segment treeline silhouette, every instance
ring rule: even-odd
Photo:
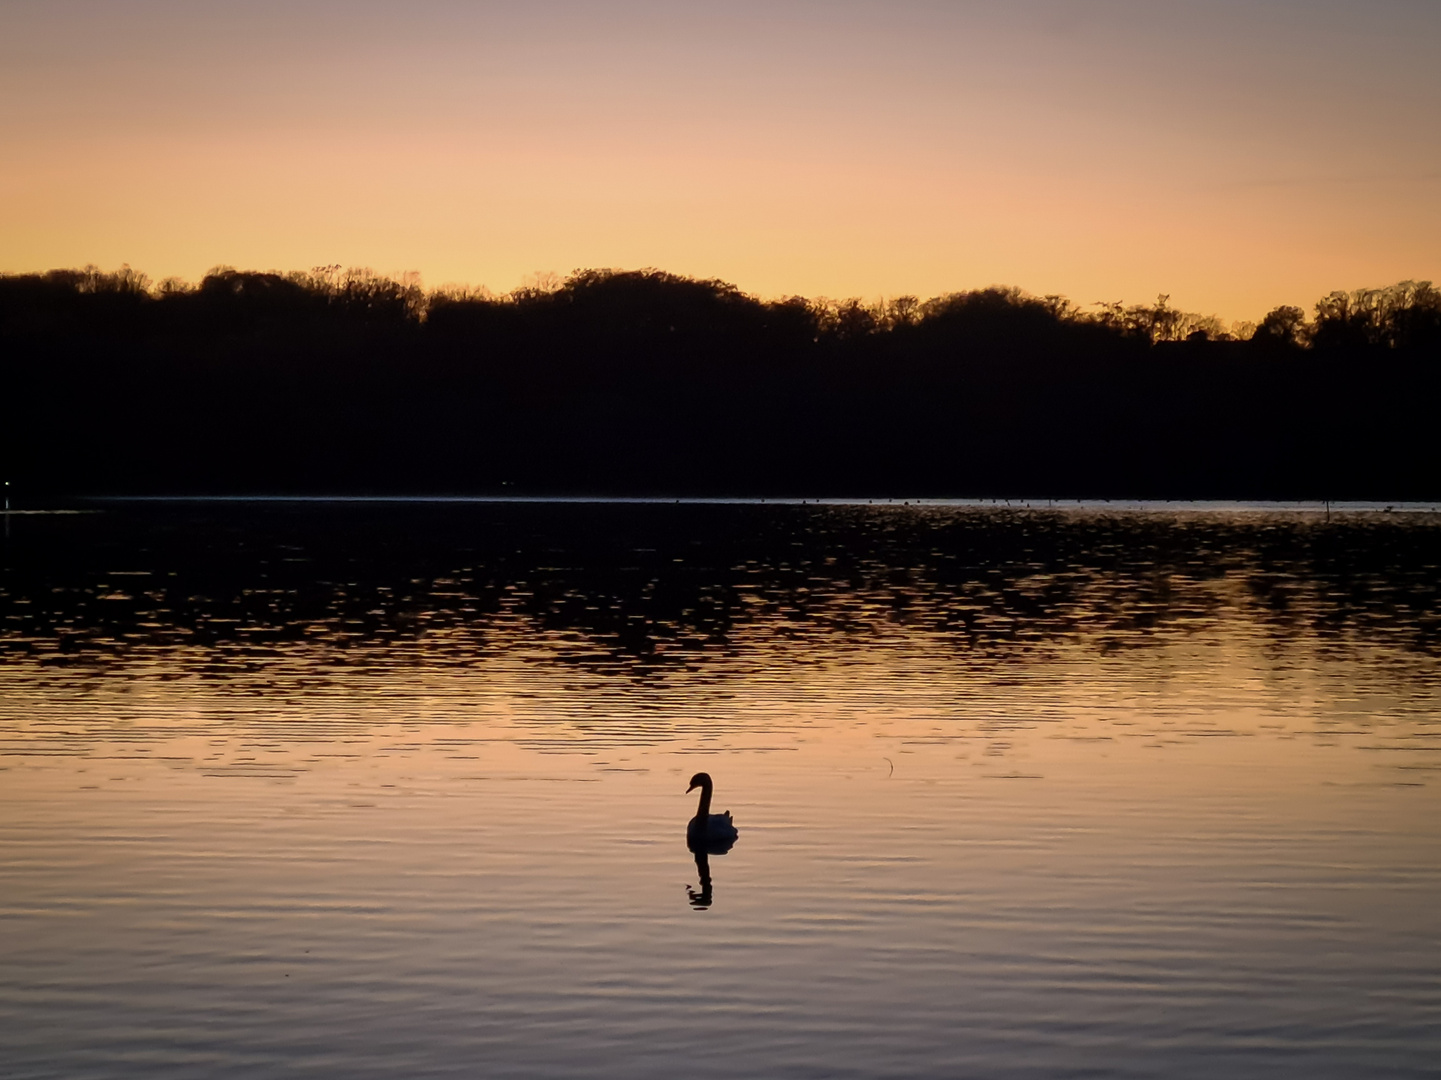
[[[0,277],[0,344],[5,392],[4,471],[17,495],[133,493],[537,493],[1242,498],[1437,498],[1441,492],[1435,431],[1441,351],[1441,293],[1426,282],[1329,295],[1307,312],[1279,306],[1256,326],[1233,326],[1157,304],[1080,306],[1004,287],[879,303],[756,299],[725,283],[651,271],[588,270],[501,296],[464,288],[425,292],[416,281],[326,267],[291,275],[216,269],[196,285],[92,268]]]

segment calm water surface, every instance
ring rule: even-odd
[[[0,552],[0,1071],[7,1077],[667,1077],[1436,1076],[1441,1047],[1441,518],[1420,514],[1122,513],[837,506],[335,506],[117,507],[94,515],[16,518]],[[742,834],[704,892],[684,839],[689,774],[707,769]]]

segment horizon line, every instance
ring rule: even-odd
[[[1299,513],[1371,512],[1441,513],[1441,500],[1212,499],[1071,498],[852,496],[727,496],[605,495],[448,495],[248,494],[244,495],[72,495],[67,499],[87,503],[372,504],[434,504],[441,505],[488,504],[577,505],[834,506],[838,507],[899,506],[1017,510],[1123,510],[1140,512],[1190,510],[1201,512],[1264,512],[1287,511]]]

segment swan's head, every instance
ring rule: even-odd
[[[702,772],[694,775],[691,779],[687,792],[691,791],[698,787],[709,787],[713,785],[710,776],[706,773]]]

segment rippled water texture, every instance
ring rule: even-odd
[[[0,692],[0,1060],[4,1077],[583,1077],[1434,1076],[1441,1057],[1441,608],[1437,595],[1441,524],[1435,516],[995,512],[972,509],[736,506],[255,506],[17,517],[4,544]],[[709,893],[684,842],[689,774],[704,768],[741,831],[733,851],[710,859]]]

